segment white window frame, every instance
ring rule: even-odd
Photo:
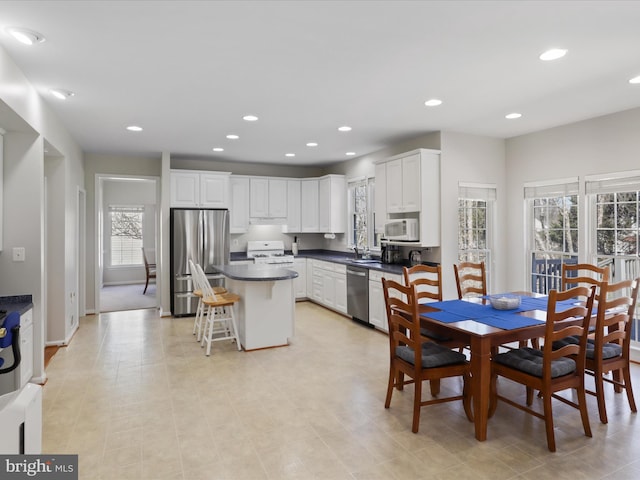
[[[487,286],[487,291],[490,292],[494,269],[493,252],[495,249],[495,222],[497,206],[497,186],[494,184],[486,184],[459,182],[458,187],[458,220],[460,211],[460,200],[473,200],[486,202],[485,222],[485,249],[460,250],[460,226],[458,223],[458,261],[484,261],[485,265]]]
[[[598,264],[609,264],[611,272],[611,281],[615,283],[629,279],[634,279],[640,275],[640,245],[637,245],[636,253],[628,255],[617,255],[614,251],[612,255],[598,254],[597,247],[597,195],[602,194],[632,192],[638,192],[640,198],[640,169],[631,171],[620,172],[598,175],[585,176],[585,195],[587,199],[588,217],[587,221],[588,229],[588,247],[589,257]],[[636,361],[640,361],[640,320],[637,307],[633,330],[635,337],[631,343],[632,347],[631,358]],[[636,230],[640,230],[640,225],[636,225]],[[640,200],[638,200],[638,207],[640,210]],[[637,215],[636,222],[640,222]]]
[[[527,255],[525,259],[526,283],[530,291],[537,291],[533,284],[533,258],[538,252],[549,256],[551,260],[561,260],[558,264],[553,263],[553,268],[549,267],[545,268],[543,277],[547,278],[545,291],[549,289],[559,287],[561,274],[561,264],[573,256],[580,258],[580,238],[584,233],[581,223],[579,181],[578,177],[564,178],[538,182],[524,183],[524,203],[526,223],[526,231]],[[552,251],[544,252],[536,250],[535,235],[535,218],[533,204],[536,199],[565,197],[576,195],[577,218],[578,250],[575,254],[562,251]]]
[[[120,264],[114,264],[113,259],[112,230],[113,221],[111,215],[115,211],[125,210],[136,211],[141,214],[141,220],[140,220],[142,236],[141,241],[141,249],[144,244],[144,219],[145,209],[144,205],[108,205],[107,212],[109,216],[108,227],[108,243],[109,261],[108,268],[113,269],[126,268],[144,266],[144,260],[142,257],[142,250],[140,250],[140,260],[138,263]]]
[[[347,247],[352,248],[355,246],[353,241],[354,235],[353,220],[355,205],[353,189],[357,186],[366,185],[366,198],[367,218],[366,222],[367,234],[367,243],[366,248],[371,251],[380,251],[380,247],[379,240],[376,244],[375,221],[375,177],[355,177],[357,178],[348,179],[347,184],[348,210],[348,232]]]

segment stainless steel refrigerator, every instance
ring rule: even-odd
[[[196,312],[198,300],[192,293],[194,289],[188,259],[202,266],[210,281],[213,286],[224,286],[224,277],[214,272],[212,265],[229,263],[229,212],[225,209],[205,209],[171,208],[170,213],[170,269],[171,311],[174,316],[193,316]]]

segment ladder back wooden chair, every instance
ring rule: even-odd
[[[473,262],[462,262],[458,264],[454,264],[454,270],[458,294],[458,298],[462,299],[469,296],[487,296],[486,273],[484,262],[475,263]]]
[[[603,281],[609,281],[610,277],[610,271],[608,266],[600,267],[586,263],[568,264],[563,262],[561,272],[561,281],[562,289],[565,290],[580,285],[590,286],[594,285],[597,287],[596,294],[596,299],[598,301],[600,285]]]
[[[205,310],[205,306],[203,300],[203,290],[200,279],[200,275],[198,274],[196,264],[189,258],[189,265],[193,287],[193,295],[198,298],[198,303],[194,320],[193,334],[196,335],[196,340],[200,343],[202,336],[202,327],[204,326]],[[221,294],[227,292],[226,288],[218,286],[211,287],[215,294]]]
[[[596,321],[595,333],[588,340],[586,354],[586,373],[594,376],[595,386],[595,391],[586,391],[597,397],[600,421],[608,424],[604,392],[604,382],[613,384],[616,393],[620,393],[623,388],[626,392],[628,402],[632,412],[637,412],[631,381],[630,362],[630,349],[632,324],[635,312],[640,278],[610,284],[605,281],[601,285]],[[605,375],[612,371],[612,379]]]
[[[155,250],[150,250],[146,251],[144,247],[142,249],[143,259],[145,267],[146,281],[144,289],[142,294],[146,294],[150,279],[156,279],[156,269]]]
[[[425,311],[424,306],[428,306],[428,303],[436,301],[442,301],[442,275],[441,266],[417,265],[410,268],[403,267],[404,284],[407,286],[413,285],[416,289],[416,296],[418,304],[418,308],[420,312]],[[449,337],[441,335],[430,329],[422,327],[421,334],[440,344],[448,347],[461,349],[466,346],[465,342],[455,340]]]
[[[389,330],[390,360],[389,379],[384,407],[389,409],[394,389],[403,390],[404,385],[414,383],[414,394],[412,432],[417,433],[419,428],[420,412],[422,406],[445,402],[462,400],[465,412],[469,420],[473,419],[470,401],[470,366],[464,355],[434,342],[421,335],[420,328],[419,310],[415,285],[406,286],[383,278],[382,280]],[[463,381],[462,394],[443,398],[434,398],[422,401],[422,382],[457,376],[461,376]],[[406,375],[411,380],[404,380]]]
[[[545,421],[547,444],[550,451],[556,451],[552,405],[552,400],[556,399],[579,410],[585,435],[592,437],[588,416],[584,378],[588,331],[595,295],[596,287],[579,286],[565,291],[550,290],[549,294],[544,341],[542,349],[523,347],[496,355],[492,360],[489,416],[493,415],[500,400]],[[497,387],[497,376],[501,376],[526,387],[526,406],[499,394]],[[573,335],[579,338],[578,344],[567,344],[558,349],[553,349],[553,342]],[[543,403],[543,414],[532,408],[534,390],[540,390]],[[568,389],[576,389],[577,402],[558,395],[557,392]]]
[[[200,265],[195,264],[195,268],[199,279],[199,283],[202,290],[202,301],[205,313],[203,331],[201,341],[201,346],[207,345],[205,355],[210,356],[212,343],[225,340],[232,340],[236,342],[238,351],[241,351],[241,345],[233,306],[241,299],[238,295],[226,291],[223,293],[215,293]]]

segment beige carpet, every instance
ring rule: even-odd
[[[156,296],[156,284],[149,284],[146,294],[143,295],[144,283],[138,284],[107,286],[103,287],[100,291],[100,308],[101,312],[108,312],[140,309],[155,308],[157,303]]]

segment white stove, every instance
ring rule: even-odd
[[[284,253],[284,241],[248,241],[247,248],[247,257],[253,259],[255,264],[275,264],[283,266],[292,266],[294,262],[294,258],[293,255],[288,255]]]

